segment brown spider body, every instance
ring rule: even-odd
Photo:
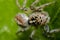
[[[30,39],[32,40],[32,38],[37,28],[38,24],[39,25],[43,26],[44,24],[44,26],[43,29],[45,34],[47,34],[46,36],[48,37],[52,37],[48,35],[49,34],[51,34],[55,32],[60,32],[60,29],[58,29],[50,30],[48,25],[50,18],[49,14],[43,10],[45,7],[53,3],[54,3],[56,2],[52,2],[44,4],[38,7],[35,6],[35,4],[36,4],[40,1],[39,0],[35,0],[35,2],[34,1],[28,9],[25,7],[26,3],[26,0],[24,2],[23,6],[21,7],[18,2],[18,0],[16,0],[16,3],[20,10],[22,10],[26,13],[24,14],[19,14],[17,15],[16,15],[15,19],[17,23],[21,28],[22,26],[22,29],[20,30],[18,30],[17,34],[21,32],[23,32],[29,29],[30,27],[30,25],[34,25],[36,28],[36,29],[33,30],[30,36]],[[30,12],[31,14],[27,16],[25,14],[29,14]],[[37,26],[36,27],[36,25],[37,25]]]
[[[29,21],[28,19],[29,24],[38,25],[46,25],[50,19],[49,14],[48,16],[47,12],[36,12],[32,13],[29,17]]]

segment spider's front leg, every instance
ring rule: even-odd
[[[41,5],[38,7],[37,6],[37,10],[43,10],[45,7],[50,5],[51,4],[55,3],[55,1],[52,2]]]
[[[18,1],[19,0],[16,0],[16,4],[20,10],[22,10],[26,11],[28,9],[25,7],[26,5],[27,0],[24,0],[23,5],[23,6],[20,5]]]
[[[35,10],[35,6],[39,1],[40,0],[36,0],[31,4],[30,8],[31,10]]]
[[[18,1],[19,0],[16,0],[16,4],[20,10],[24,11],[26,13],[24,14],[30,15],[28,13],[32,12],[31,11],[31,9],[30,8],[26,8],[26,6],[27,0],[24,0],[23,5],[23,6],[20,5]]]

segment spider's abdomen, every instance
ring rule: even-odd
[[[28,23],[28,17],[24,14],[17,14],[15,18],[15,20],[17,23],[19,25],[25,28],[25,27],[29,26]]]
[[[29,24],[38,25],[44,25],[48,23],[50,18],[46,12],[36,12],[32,14],[29,16],[28,24],[29,22]]]

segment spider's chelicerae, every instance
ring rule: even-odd
[[[49,17],[48,12],[46,12],[42,9],[45,9],[43,8],[53,3],[56,3],[54,2],[47,3],[37,7],[35,6],[39,1],[40,0],[36,0],[31,4],[32,5],[28,8],[25,7],[26,3],[27,0],[24,0],[23,6],[20,6],[18,2],[18,0],[16,0],[16,3],[20,10],[22,10],[26,13],[25,14],[21,13],[23,14],[17,14],[15,18],[15,19],[17,23],[22,29],[17,32],[17,34],[21,32],[23,32],[27,30],[32,26],[29,25],[32,25],[37,29],[39,26],[38,26],[39,24],[41,28],[42,25],[43,27],[44,32],[43,30],[43,32],[47,34],[47,38],[48,37],[50,37],[48,34],[51,34],[55,32],[59,32],[60,30],[60,29],[58,29],[50,30],[48,24],[50,19],[50,15]],[[36,30],[34,29],[29,37],[30,37],[31,40]],[[29,14],[27,17],[26,14]]]

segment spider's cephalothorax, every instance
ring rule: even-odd
[[[45,25],[49,22],[50,18],[47,12],[36,12],[32,13],[29,17],[28,23],[30,24],[37,25]]]
[[[32,40],[32,38],[37,28],[37,27],[35,25],[39,26],[37,25],[42,25],[43,26],[44,25],[43,29],[45,34],[49,37],[51,37],[47,34],[51,34],[55,32],[59,32],[60,30],[60,29],[49,30],[49,26],[48,25],[50,18],[47,12],[46,13],[43,9],[47,6],[53,3],[54,3],[56,2],[52,2],[44,4],[38,7],[34,6],[39,2],[39,0],[35,0],[35,2],[33,2],[29,8],[27,8],[25,7],[26,3],[26,0],[24,0],[23,6],[20,6],[18,2],[18,0],[16,0],[16,3],[20,10],[24,10],[25,14],[20,14],[16,15],[15,19],[17,23],[22,29],[19,29],[17,33],[17,34],[21,32],[23,32],[29,29],[30,27],[30,25],[34,25],[36,28],[36,29],[33,30],[30,36],[30,39]],[[25,15],[28,14],[28,16]],[[30,13],[32,14],[29,14]]]

